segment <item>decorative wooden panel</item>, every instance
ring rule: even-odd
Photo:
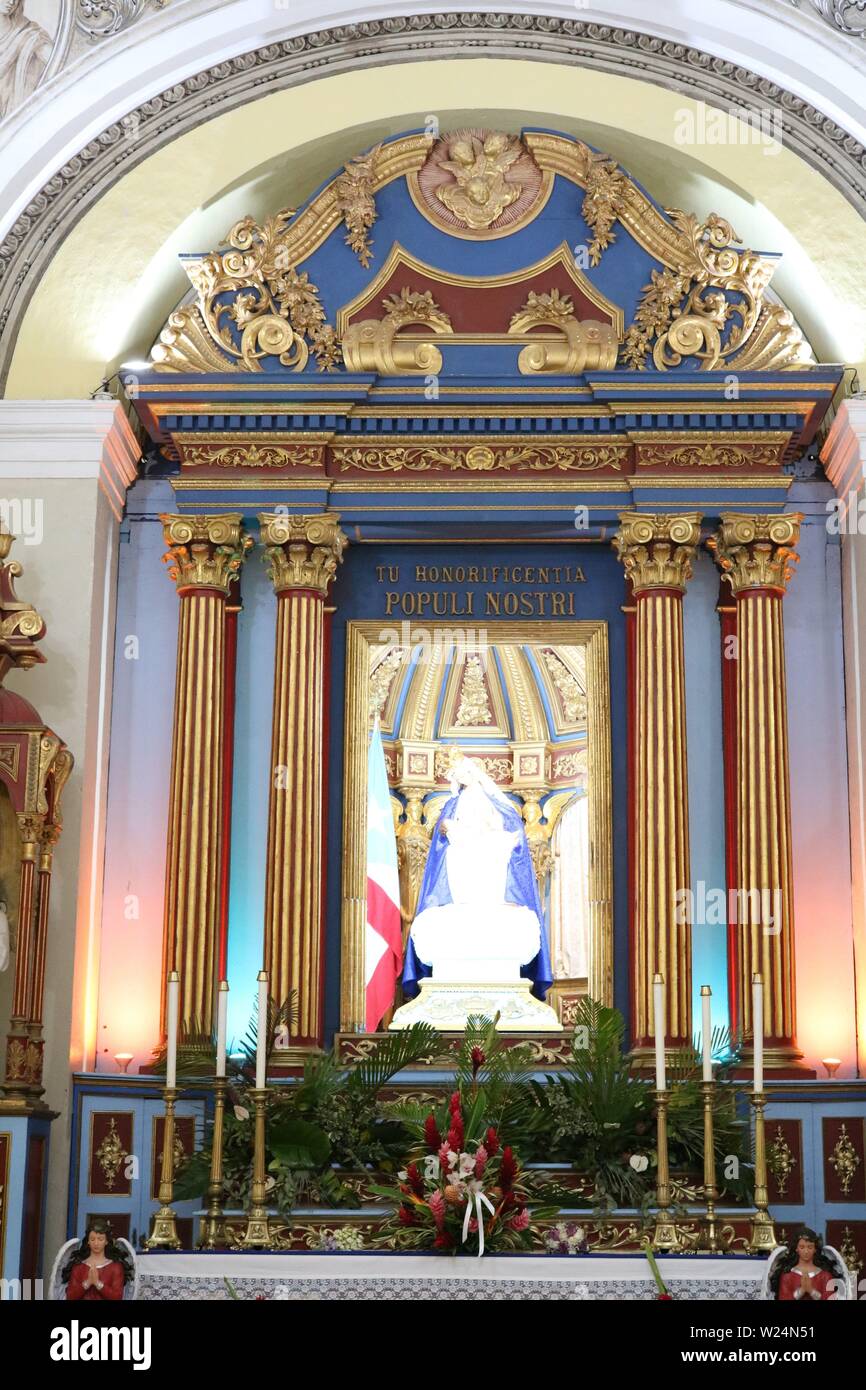
[[[189,1216],[178,1216],[176,1223],[178,1234],[181,1244],[183,1250],[193,1250],[193,1218]]]
[[[123,1237],[130,1241],[131,1214],[118,1212],[91,1212],[87,1214],[79,1233],[83,1237],[85,1231],[91,1222],[95,1220],[109,1224],[113,1239]]]
[[[822,1145],[825,1197],[826,1201],[837,1203],[866,1203],[866,1126],[862,1117],[854,1115],[845,1117],[822,1117]]]
[[[7,1207],[9,1186],[9,1174],[11,1158],[11,1134],[3,1131],[0,1135],[0,1275],[4,1272],[4,1261]]]
[[[826,1228],[826,1243],[836,1248],[844,1258],[849,1269],[856,1274],[859,1279],[866,1279],[866,1220],[841,1220],[828,1220]]]
[[[43,1200],[47,1142],[45,1134],[30,1134],[28,1142],[21,1244],[21,1279],[35,1279],[38,1274],[44,1204]]]
[[[130,1196],[132,1189],[132,1167],[126,1160],[134,1154],[134,1113],[130,1110],[94,1111],[91,1120],[88,1154],[88,1193],[92,1196]]]
[[[174,1155],[174,1168],[176,1172],[182,1158],[192,1153],[195,1148],[195,1116],[175,1116]],[[163,1150],[163,1142],[165,1119],[164,1115],[153,1116],[152,1147],[151,1200],[158,1200]]]
[[[802,1122],[798,1119],[781,1119],[773,1118],[767,1121],[766,1134],[769,1203],[771,1208],[780,1205],[800,1206],[804,1201],[804,1187]]]

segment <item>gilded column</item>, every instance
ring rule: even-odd
[[[782,601],[795,564],[801,518],[799,514],[761,515],[722,513],[718,534],[709,542],[736,601],[736,882],[728,884],[736,899],[736,949],[729,958],[735,976],[736,1016],[748,1045],[753,1036],[751,980],[756,972],[764,979],[764,1040],[767,1065],[787,1066],[797,1061],[794,973],[794,928],[786,687]]]
[[[324,893],[323,840],[325,659],[324,640],[325,599],[347,544],[336,513],[313,515],[262,514],[259,518],[265,557],[277,599],[276,646],[272,736],[272,756],[266,882],[264,960],[273,1001],[281,1005],[293,994],[296,1011],[290,1053],[298,1055],[320,1046],[323,1038],[322,1004],[324,961],[322,946]]]
[[[29,1020],[31,1009],[33,970],[37,934],[36,915],[37,859],[43,824],[42,817],[19,815],[18,819],[21,842],[17,947],[9,1031],[7,1035],[6,1065],[3,1086],[7,1102],[23,1104],[39,1085],[41,1074],[41,1050],[30,1037]]]
[[[219,946],[223,837],[226,607],[230,589],[253,542],[243,533],[241,513],[194,517],[162,515],[170,575],[176,584],[180,602],[167,846],[164,934],[164,980],[173,968],[180,974],[180,1023],[210,1038],[214,1019],[214,997]]]
[[[683,911],[683,893],[691,889],[689,844],[682,601],[700,534],[700,514],[672,515],[622,513],[615,543],[634,597],[634,765],[631,784],[634,858],[632,920],[632,1043],[635,1053],[649,1052],[653,1041],[653,980],[657,972],[665,979],[667,1043],[673,1049],[691,1041],[691,915]]]

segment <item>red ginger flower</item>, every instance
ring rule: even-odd
[[[405,1206],[401,1206],[398,1211],[398,1220],[400,1225],[405,1226],[413,1226],[416,1224],[415,1215],[411,1208]]]
[[[500,1146],[499,1136],[493,1127],[488,1127],[484,1145],[487,1151],[488,1157],[493,1157],[498,1153]]]
[[[442,1139],[437,1127],[432,1111],[425,1120],[424,1127],[425,1143],[431,1153],[437,1153],[442,1145]]]
[[[453,1247],[454,1243],[454,1239],[449,1232],[444,1230],[437,1233],[434,1240],[434,1248],[443,1249],[447,1249]]]
[[[476,1077],[479,1070],[485,1063],[486,1059],[485,1054],[481,1048],[477,1046],[473,1046],[470,1053],[473,1077]]]
[[[441,1191],[438,1188],[431,1193],[427,1204],[433,1216],[437,1230],[443,1230],[446,1212],[445,1207],[445,1202]]]
[[[519,1209],[511,1219],[509,1223],[510,1227],[516,1231],[521,1231],[526,1229],[529,1224],[529,1213],[528,1208],[524,1207]]]
[[[422,1179],[416,1163],[410,1163],[407,1167],[406,1174],[411,1191],[418,1197],[422,1197],[424,1192]]]
[[[507,1146],[503,1149],[499,1175],[499,1185],[504,1193],[509,1192],[518,1173],[518,1168],[511,1146]]]
[[[461,1152],[464,1146],[465,1134],[460,1102],[460,1096],[458,1092],[454,1092],[450,1100],[451,1126],[448,1133],[447,1140],[449,1147],[457,1153]]]
[[[488,1154],[483,1145],[480,1145],[477,1150],[475,1158],[475,1165],[474,1169],[476,1180],[481,1178],[488,1160]]]

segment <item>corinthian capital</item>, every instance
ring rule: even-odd
[[[620,530],[614,537],[614,543],[635,594],[658,588],[684,591],[692,572],[692,562],[700,537],[701,513],[675,515],[628,512],[619,514]]]
[[[707,543],[715,553],[717,562],[735,595],[754,589],[773,588],[784,592],[799,558],[794,549],[798,541],[802,517],[800,513],[767,515],[721,513],[720,530]]]
[[[176,584],[179,591],[198,588],[215,589],[228,595],[231,584],[238,574],[253,540],[243,532],[243,515],[238,513],[199,516],[161,515],[168,552],[163,558],[169,566],[169,574]]]
[[[308,515],[264,514],[259,515],[262,541],[265,547],[264,558],[276,593],[300,589],[314,590],[324,597],[340,563],[348,540],[339,527],[339,515],[335,513]]]

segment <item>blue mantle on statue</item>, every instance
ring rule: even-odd
[[[532,980],[532,993],[540,1000],[544,999],[553,979],[548,946],[534,869],[519,810],[504,797],[497,797],[495,804],[506,832],[519,832],[508,866],[505,895],[506,903],[527,908],[536,915],[539,925],[539,949],[537,955],[521,968],[521,976]],[[447,856],[448,842],[443,830],[444,825],[454,816],[460,792],[451,796],[442,809],[430,846],[418,899],[417,915],[429,908],[449,905],[453,902],[447,872]],[[419,959],[410,934],[407,945],[402,981],[405,999],[415,998],[419,991],[421,978],[431,976],[431,968]]]

